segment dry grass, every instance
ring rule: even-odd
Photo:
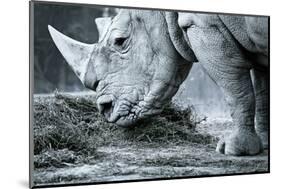
[[[72,152],[76,156],[81,156],[85,157],[95,155],[95,149],[100,146],[109,145],[129,145],[127,144],[143,145],[162,146],[168,143],[182,143],[186,142],[205,143],[209,143],[214,139],[210,136],[205,136],[196,133],[194,129],[200,121],[192,111],[192,107],[182,110],[170,104],[166,106],[161,114],[150,119],[139,123],[135,126],[130,128],[121,128],[113,124],[107,123],[98,112],[93,96],[86,95],[78,98],[70,95],[60,94],[56,92],[54,96],[42,97],[35,97],[34,102],[34,143],[35,167],[53,166],[58,167],[62,165],[57,162],[70,163],[80,162],[81,158],[74,160],[67,158],[72,155],[67,154]],[[63,150],[70,150],[66,153],[61,153]]]
[[[171,104],[166,106],[161,114],[150,119],[138,123],[135,127],[127,128],[119,127],[113,124],[106,123],[102,116],[98,112],[95,103],[95,97],[88,95],[68,95],[56,93],[52,95],[34,97],[34,148],[34,182],[36,186],[58,183],[80,183],[121,180],[161,178],[185,176],[215,175],[222,174],[245,173],[263,172],[268,170],[268,164],[267,151],[255,157],[240,157],[226,156],[215,152],[215,147],[220,134],[231,130],[231,123],[225,122],[207,122],[200,124],[204,120],[197,117],[192,107],[182,110]]]

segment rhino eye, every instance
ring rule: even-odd
[[[119,46],[123,46],[123,45],[127,38],[121,37],[120,38],[116,38],[115,41],[115,45]]]

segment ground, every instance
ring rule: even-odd
[[[146,179],[199,176],[246,173],[268,172],[268,150],[257,156],[236,157],[220,154],[215,151],[216,144],[220,136],[231,131],[232,125],[229,119],[212,120],[205,117],[198,117],[191,106],[183,110],[172,104],[166,106],[162,114],[151,119],[146,120],[131,128],[121,128],[113,124],[106,123],[104,119],[98,114],[93,95],[85,94],[61,94],[57,93],[50,95],[34,95],[34,102],[34,170],[33,179],[36,186],[44,185],[80,183]]]

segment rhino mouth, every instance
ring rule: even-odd
[[[119,126],[121,126],[125,127],[133,125],[137,122],[138,118],[138,113],[141,107],[137,108],[136,107],[136,103],[129,102],[128,100],[122,99],[117,99],[112,95],[103,95],[105,96],[100,96],[97,100],[97,104],[99,112],[104,116],[107,121],[111,123],[115,123]]]
[[[114,123],[122,127],[127,127],[135,125],[136,123],[144,117],[147,117],[149,113],[150,115],[149,110],[148,110],[142,107],[138,101],[134,101],[124,98],[125,99],[121,98],[118,99],[113,96],[115,95],[104,95],[97,98],[97,104],[99,112],[103,115],[107,122]]]
[[[109,93],[109,90],[104,90],[97,95],[97,105],[99,112],[103,115],[107,122],[114,123],[119,126],[123,127],[127,127],[134,126],[141,120],[151,117],[151,116],[160,114],[162,110],[161,104],[156,95],[148,95],[152,93],[145,94],[142,90],[138,90],[134,88],[135,89],[131,89],[129,93],[125,93],[121,88],[118,92],[113,93]]]

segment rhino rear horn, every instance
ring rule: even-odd
[[[95,19],[95,23],[96,23],[99,35],[99,41],[101,41],[104,37],[106,33],[106,32],[110,25],[112,20],[110,17],[100,17],[102,18],[97,18]]]
[[[48,29],[53,40],[55,44],[72,69],[79,78],[84,85],[84,79],[89,60],[90,60],[91,54],[93,52],[95,44],[86,44],[72,39],[66,36],[55,29],[52,26],[48,25]]]

